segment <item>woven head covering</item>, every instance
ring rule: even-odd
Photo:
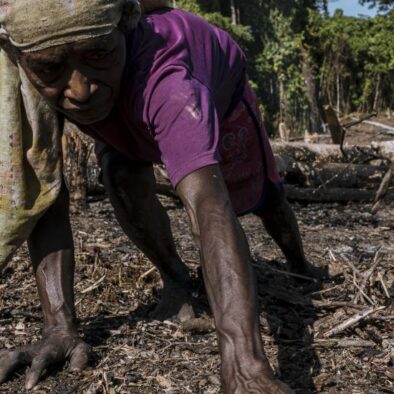
[[[133,28],[137,25],[141,12],[140,3],[136,0],[0,0],[0,25],[2,29],[1,33],[6,35],[13,46],[24,52],[29,52],[77,41],[101,36],[111,33],[121,21],[125,22],[127,27]]]

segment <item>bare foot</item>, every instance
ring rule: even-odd
[[[236,374],[232,377],[231,382],[225,389],[225,394],[248,394],[252,393],[259,394],[294,394],[294,391],[288,386],[284,383],[273,377],[269,376],[263,372],[258,376],[253,378],[249,377],[248,378],[244,375]]]
[[[25,386],[27,390],[31,390],[37,384],[41,377],[44,370],[54,364],[65,362],[69,360],[70,363],[69,368],[71,372],[78,373],[85,369],[88,363],[90,351],[89,346],[80,339],[76,333],[65,331],[63,332],[51,333],[46,336],[39,342],[16,349],[12,350],[8,350],[0,352],[0,385],[7,380],[16,371],[23,367],[30,365],[30,369],[26,372],[26,381]]]
[[[175,318],[183,322],[194,318],[195,316],[192,304],[191,286],[186,283],[179,284],[179,283],[167,281],[164,285],[161,299],[156,307],[149,315],[152,319],[159,320],[163,320]]]

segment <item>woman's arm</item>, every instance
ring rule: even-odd
[[[265,392],[291,393],[287,387],[275,379],[264,352],[259,329],[256,288],[252,270],[250,254],[246,238],[235,214],[219,167],[216,165],[203,168],[185,177],[177,186],[177,190],[188,212],[192,225],[193,232],[200,244],[203,270],[205,284],[216,325],[222,363],[222,375],[225,393]]]
[[[70,360],[70,369],[74,371],[82,370],[87,364],[89,352],[89,347],[78,336],[75,318],[73,281],[74,275],[74,256],[73,243],[68,210],[68,193],[63,185],[63,189],[53,206],[45,213],[36,226],[30,238],[28,243],[44,317],[43,339],[37,343],[14,350],[0,352],[0,384],[4,382],[14,371],[25,365],[31,366],[26,376],[26,388],[31,389],[36,385],[43,371],[53,364]]]

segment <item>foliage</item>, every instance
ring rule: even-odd
[[[368,4],[373,7],[376,6],[378,6],[381,11],[386,11],[393,8],[394,6],[394,0],[361,0],[360,3],[363,4]]]
[[[315,84],[317,101],[320,105],[328,103],[336,107],[339,112],[383,110],[393,107],[394,87],[394,0],[360,0],[361,3],[379,7],[384,13],[373,18],[363,18],[347,17],[339,10],[331,18],[327,11],[327,0],[179,0],[175,2],[177,6],[201,15],[212,23],[226,30],[237,40],[248,55],[250,76],[261,99],[267,120],[276,128],[277,121],[284,121],[292,128],[301,131],[310,124],[310,115],[313,103],[310,82]],[[306,85],[309,79],[309,91]]]
[[[394,10],[384,16],[381,15],[371,19],[345,17],[339,12],[335,14],[333,18],[329,18],[321,20],[320,35],[320,53],[324,54],[324,62],[320,71],[321,77],[324,81],[323,93],[327,96],[333,91],[337,96],[337,106],[345,112],[357,109],[367,111],[383,109],[391,106],[394,80],[394,43],[392,29],[394,25]],[[338,96],[342,96],[343,105],[338,104]],[[332,97],[327,97],[327,101],[333,101]]]

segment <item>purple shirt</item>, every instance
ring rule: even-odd
[[[90,126],[81,126],[81,129],[97,139],[113,147],[132,159],[165,164],[173,185],[176,186],[183,177],[200,168],[220,162],[218,146],[220,136],[220,126],[224,118],[238,103],[242,96],[246,79],[245,72],[245,58],[243,52],[229,35],[195,15],[176,9],[166,8],[144,16],[138,28],[128,38],[128,53],[123,85],[117,104],[107,119]]]

